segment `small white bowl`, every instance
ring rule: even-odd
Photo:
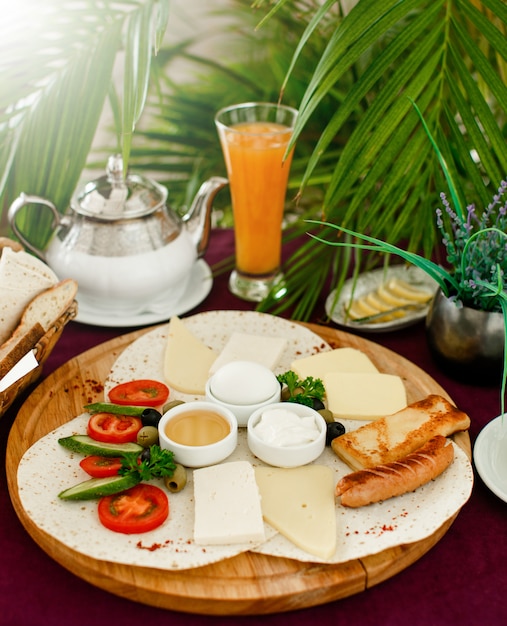
[[[229,456],[235,449],[237,445],[237,421],[233,413],[226,408],[214,403],[203,401],[193,401],[184,403],[173,407],[162,416],[158,425],[160,448],[173,451],[175,461],[189,468],[203,467],[219,463]],[[203,411],[217,414],[223,417],[229,427],[228,432],[219,440],[205,445],[182,443],[175,441],[167,434],[166,430],[170,422],[183,415],[198,414]]]
[[[280,402],[267,407],[256,410],[248,420],[247,431],[247,440],[250,451],[263,462],[273,466],[287,468],[301,466],[310,463],[319,457],[325,448],[327,425],[324,418],[315,410],[307,406],[298,403]],[[264,412],[273,409],[284,409],[295,413],[301,417],[312,416],[319,431],[317,438],[313,441],[297,445],[288,445],[284,446],[266,442],[255,433],[255,428]]]
[[[249,417],[258,409],[280,401],[281,397],[281,387],[275,375],[269,368],[250,361],[234,361],[223,366],[206,382],[205,393],[206,399],[230,410],[235,416],[240,427],[246,427]],[[216,395],[216,389],[223,394],[230,391],[227,399]],[[254,397],[263,397],[260,402],[251,402]],[[229,398],[237,399],[237,402],[232,402]]]

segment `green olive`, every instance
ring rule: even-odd
[[[187,471],[185,467],[180,464],[176,463],[176,467],[171,477],[164,477],[164,484],[168,490],[174,493],[181,491],[185,486],[187,482]]]
[[[326,423],[331,423],[335,422],[333,414],[329,409],[322,409],[318,411],[322,416],[325,419]]]
[[[281,395],[281,400],[285,402],[286,401],[288,401],[291,396],[289,389],[286,385],[282,388]]]
[[[163,407],[163,411],[161,412],[165,413],[171,409],[172,408],[181,404],[184,404],[184,401],[180,400],[174,400],[170,402],[165,404]]]
[[[158,444],[159,440],[159,436],[157,427],[151,426],[143,426],[139,431],[137,435],[137,443],[145,448],[149,448],[151,445]]]

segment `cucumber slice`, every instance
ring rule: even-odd
[[[140,417],[145,410],[151,407],[137,406],[125,406],[112,403],[100,402],[89,404],[84,406],[85,410],[92,414],[97,413],[106,412],[118,415],[122,415]]]
[[[58,443],[64,447],[74,452],[82,454],[86,456],[91,455],[97,455],[107,457],[118,457],[130,453],[142,453],[143,447],[136,443],[129,443],[119,444],[99,442],[86,435],[75,435],[59,439]]]
[[[65,490],[58,495],[59,498],[65,500],[85,500],[96,499],[105,496],[115,494],[130,488],[140,483],[141,481],[140,477],[133,474],[123,476],[116,476],[104,478],[93,478],[80,483],[70,488]]]

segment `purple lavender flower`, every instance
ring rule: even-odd
[[[442,236],[442,242],[446,250],[448,262],[459,290],[454,296],[456,300],[466,305],[485,310],[501,310],[499,301],[494,294],[494,290],[500,282],[503,291],[503,282],[507,272],[507,180],[503,180],[491,202],[479,216],[474,204],[467,206],[466,217],[463,218],[454,211],[444,193],[439,194],[443,208],[436,208],[436,224]]]

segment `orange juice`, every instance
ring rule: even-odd
[[[286,149],[292,134],[292,129],[281,124],[268,122],[246,122],[233,125],[225,131],[222,141],[223,150],[230,184],[235,229],[236,269],[243,274],[257,276],[267,276],[276,273],[281,264],[281,229],[288,177],[292,158],[292,151],[284,161]]]

